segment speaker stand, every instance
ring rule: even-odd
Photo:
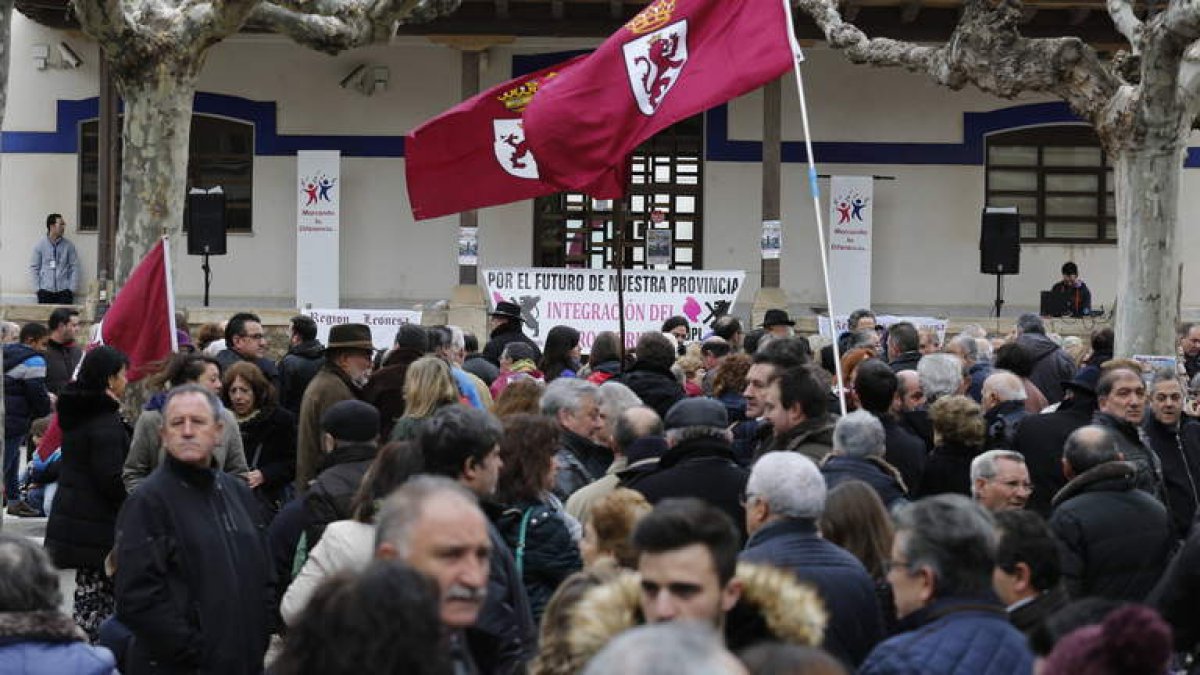
[[[1003,292],[1003,274],[998,273],[996,275],[996,295],[994,301],[994,314],[995,318],[999,318],[1001,313],[1002,306],[1004,305]]]
[[[209,307],[211,279],[212,279],[211,267],[209,263],[209,249],[206,244],[203,256],[202,267],[204,278],[204,288],[203,307]]]

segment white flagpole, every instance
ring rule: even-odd
[[[179,347],[178,343],[177,328],[175,321],[175,302],[171,267],[170,244],[170,240],[169,235],[162,235],[163,244],[164,266],[169,319],[169,326],[171,349],[172,354],[178,352]]]
[[[789,42],[793,53],[793,67],[798,87],[798,96],[801,113],[808,168],[809,187],[812,197],[818,237],[824,284],[830,321],[836,380],[835,384],[838,395],[841,415],[846,415],[847,411],[844,390],[842,386],[843,376],[840,360],[841,356],[838,344],[833,300],[830,285],[828,258],[820,199],[820,193],[812,143],[805,94],[800,65],[804,58],[795,34],[790,0],[781,0],[784,7]]]

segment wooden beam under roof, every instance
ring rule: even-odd
[[[921,0],[908,0],[901,5],[901,22],[907,24],[913,23],[919,15],[922,8],[922,4]]]

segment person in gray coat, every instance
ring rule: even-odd
[[[1045,334],[1045,326],[1041,317],[1035,314],[1027,313],[1018,318],[1016,326],[1018,336],[1015,343],[1027,349],[1033,362],[1033,369],[1029,379],[1043,394],[1051,405],[1062,400],[1064,391],[1061,383],[1073,379],[1077,369],[1070,356],[1065,353],[1062,348]]]
[[[53,213],[47,216],[46,225],[47,235],[35,244],[32,254],[30,266],[31,280],[39,304],[74,304],[74,292],[78,284],[79,274],[79,260],[74,245],[64,235],[66,226],[61,214]]]

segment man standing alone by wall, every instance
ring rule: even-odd
[[[32,284],[39,304],[74,304],[74,292],[78,282],[79,270],[78,257],[73,243],[65,238],[65,222],[60,214],[55,213],[47,216],[46,224],[47,236],[38,241],[34,248],[31,261]]]

